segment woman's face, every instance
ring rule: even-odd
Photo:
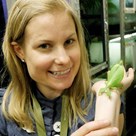
[[[25,36],[24,45],[22,49],[23,51],[23,56],[29,72],[30,76],[36,83],[39,89],[45,96],[50,97],[49,94],[53,96],[54,95],[58,96],[62,93],[64,89],[69,88],[72,84],[75,77],[76,76],[79,69],[80,63],[80,50],[79,43],[74,23],[72,17],[65,12],[57,11],[59,12],[55,12],[52,14],[48,13],[37,16],[32,19],[28,24],[25,31]]]

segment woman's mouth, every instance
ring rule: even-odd
[[[61,76],[65,75],[70,72],[71,68],[68,69],[63,71],[49,71],[52,75],[57,76]]]

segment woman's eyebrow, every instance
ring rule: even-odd
[[[71,34],[66,38],[69,38],[77,34],[75,32]]]

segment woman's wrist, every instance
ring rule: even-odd
[[[121,95],[119,90],[115,89],[117,90],[110,90],[110,97],[105,93],[100,94],[99,91],[97,91],[96,96],[99,97],[105,97],[107,99],[120,99],[120,95]]]
[[[97,94],[96,99],[96,107],[95,120],[101,120],[105,119],[111,121],[112,126],[114,123],[115,124],[116,124],[117,119],[115,122],[115,116],[118,116],[119,115],[120,105],[121,103],[120,94],[115,91],[112,91],[111,93],[111,97],[109,98],[105,93],[101,95]],[[115,126],[117,125],[114,125]]]

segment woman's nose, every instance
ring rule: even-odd
[[[55,60],[54,58],[55,63],[60,65],[61,64],[68,64],[70,61],[70,57],[68,51],[63,47],[59,48],[56,50],[55,56]]]

